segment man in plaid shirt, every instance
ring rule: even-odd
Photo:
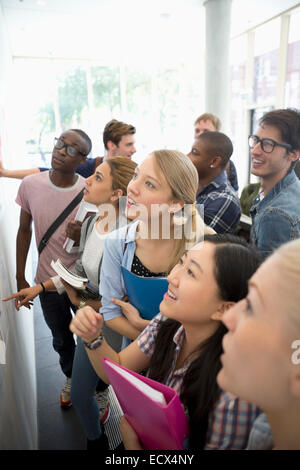
[[[220,132],[206,132],[199,135],[196,139],[188,156],[194,164],[197,169],[199,178],[199,189],[196,203],[204,206],[204,222],[218,233],[234,232],[239,222],[241,214],[240,202],[238,197],[228,182],[225,171],[225,168],[233,152],[233,148],[231,140],[224,134]]]

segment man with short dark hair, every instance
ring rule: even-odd
[[[195,139],[200,135],[205,132],[216,131],[220,131],[221,127],[221,120],[215,115],[211,113],[202,113],[196,120],[194,124],[194,137]],[[237,172],[234,164],[231,158],[226,166],[226,174],[230,184],[237,193],[239,188],[238,183]]]
[[[97,157],[97,166],[107,159],[116,156],[122,156],[131,159],[132,155],[136,152],[134,135],[136,131],[135,127],[129,124],[114,119],[106,124],[103,134],[103,141],[106,152],[105,157]],[[66,232],[67,236],[73,240],[78,244],[80,239],[80,234],[82,222],[78,221],[71,221],[68,226]]]
[[[80,163],[84,162],[91,149],[91,142],[89,138],[83,131],[76,129],[65,131],[55,142],[52,155],[52,169],[26,177],[21,183],[16,200],[21,207],[20,222],[17,237],[17,265],[16,274],[18,291],[30,286],[25,277],[26,261],[32,235],[32,221],[34,225],[37,246],[39,246],[49,228],[61,213],[81,191],[85,186],[85,179],[76,173],[76,169]],[[56,274],[50,266],[51,261],[59,258],[67,268],[72,267],[77,258],[77,253],[73,254],[66,252],[63,247],[68,222],[74,218],[78,208],[79,201],[75,200],[77,205],[58,227],[45,245],[39,256],[35,282],[40,289],[39,294],[45,320],[52,333],[53,339],[53,347],[60,357],[60,364],[63,372],[67,378],[65,387],[62,391],[60,398],[62,406],[71,406],[69,394],[75,346],[74,338],[69,329],[69,325],[72,318],[70,301],[66,294],[59,295],[56,291],[46,291],[42,283]]]
[[[200,134],[196,139],[188,156],[194,164],[198,172],[199,180],[199,188],[196,203],[204,205],[204,222],[218,233],[233,232],[237,226],[241,215],[240,204],[238,197],[228,182],[225,172],[225,169],[232,154],[233,148],[231,140],[224,133],[211,131]]]
[[[249,146],[251,150],[252,173],[260,178],[261,189],[258,195],[254,200],[250,212],[252,219],[251,241],[258,247],[264,256],[268,256],[276,247],[290,240],[300,237],[300,183],[294,172],[294,168],[300,156],[300,111],[293,109],[279,109],[267,113],[259,120],[259,128],[254,135],[249,136]]]
[[[135,127],[129,124],[127,124],[121,121],[113,120],[106,124],[103,134],[103,140],[106,153],[105,157],[87,158],[84,162],[80,163],[76,169],[76,172],[85,178],[91,176],[94,172],[96,167],[103,162],[104,159],[116,156],[122,156],[130,158],[136,152],[135,145],[134,135],[136,131]],[[9,170],[3,167],[3,166],[0,160],[0,176],[11,178],[22,179],[26,176],[48,170],[48,168],[38,168],[15,170]]]
[[[134,135],[136,131],[135,127],[129,124],[114,119],[105,125],[103,136],[103,140],[104,146],[107,152],[106,156],[103,158],[109,158],[115,156],[122,156],[130,158],[136,152]]]

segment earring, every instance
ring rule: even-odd
[[[183,216],[175,216],[174,214],[173,221],[174,225],[180,226],[184,225],[187,221],[187,218]]]
[[[210,168],[213,168],[213,165],[210,165]]]
[[[184,215],[183,211],[178,211],[176,212],[171,212],[173,215],[173,221],[174,225],[180,226],[184,225],[187,221],[187,217]]]

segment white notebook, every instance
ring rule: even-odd
[[[144,393],[152,399],[157,402],[164,406],[166,406],[166,402],[163,394],[159,391],[154,389],[150,386],[139,379],[118,366],[117,364],[111,362],[110,365],[113,369],[117,370],[119,374],[135,385],[138,389]]]

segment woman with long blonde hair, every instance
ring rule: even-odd
[[[257,432],[263,431],[262,436],[267,437],[266,442],[269,446],[273,434],[273,445],[275,449],[286,450],[300,450],[300,288],[300,239],[283,244],[270,256],[250,279],[248,296],[224,314],[223,321],[228,330],[223,340],[224,353],[222,357],[223,366],[218,376],[218,383],[222,388],[256,404],[264,411],[267,419],[257,427]],[[272,436],[267,431],[267,422],[271,426]]]
[[[124,336],[123,347],[137,337],[149,322],[141,317],[137,309],[121,299],[127,294],[121,272],[121,265],[134,274],[145,277],[166,277],[185,251],[198,241],[202,239],[205,233],[215,233],[209,228],[205,227],[204,223],[196,210],[195,203],[198,186],[198,176],[197,171],[190,159],[180,152],[171,150],[159,150],[153,152],[136,168],[133,178],[127,187],[127,197],[126,214],[128,218],[137,218],[129,227],[123,227],[117,232],[108,236],[105,242],[100,284],[100,292],[102,296],[102,305],[100,312],[108,326]]]

